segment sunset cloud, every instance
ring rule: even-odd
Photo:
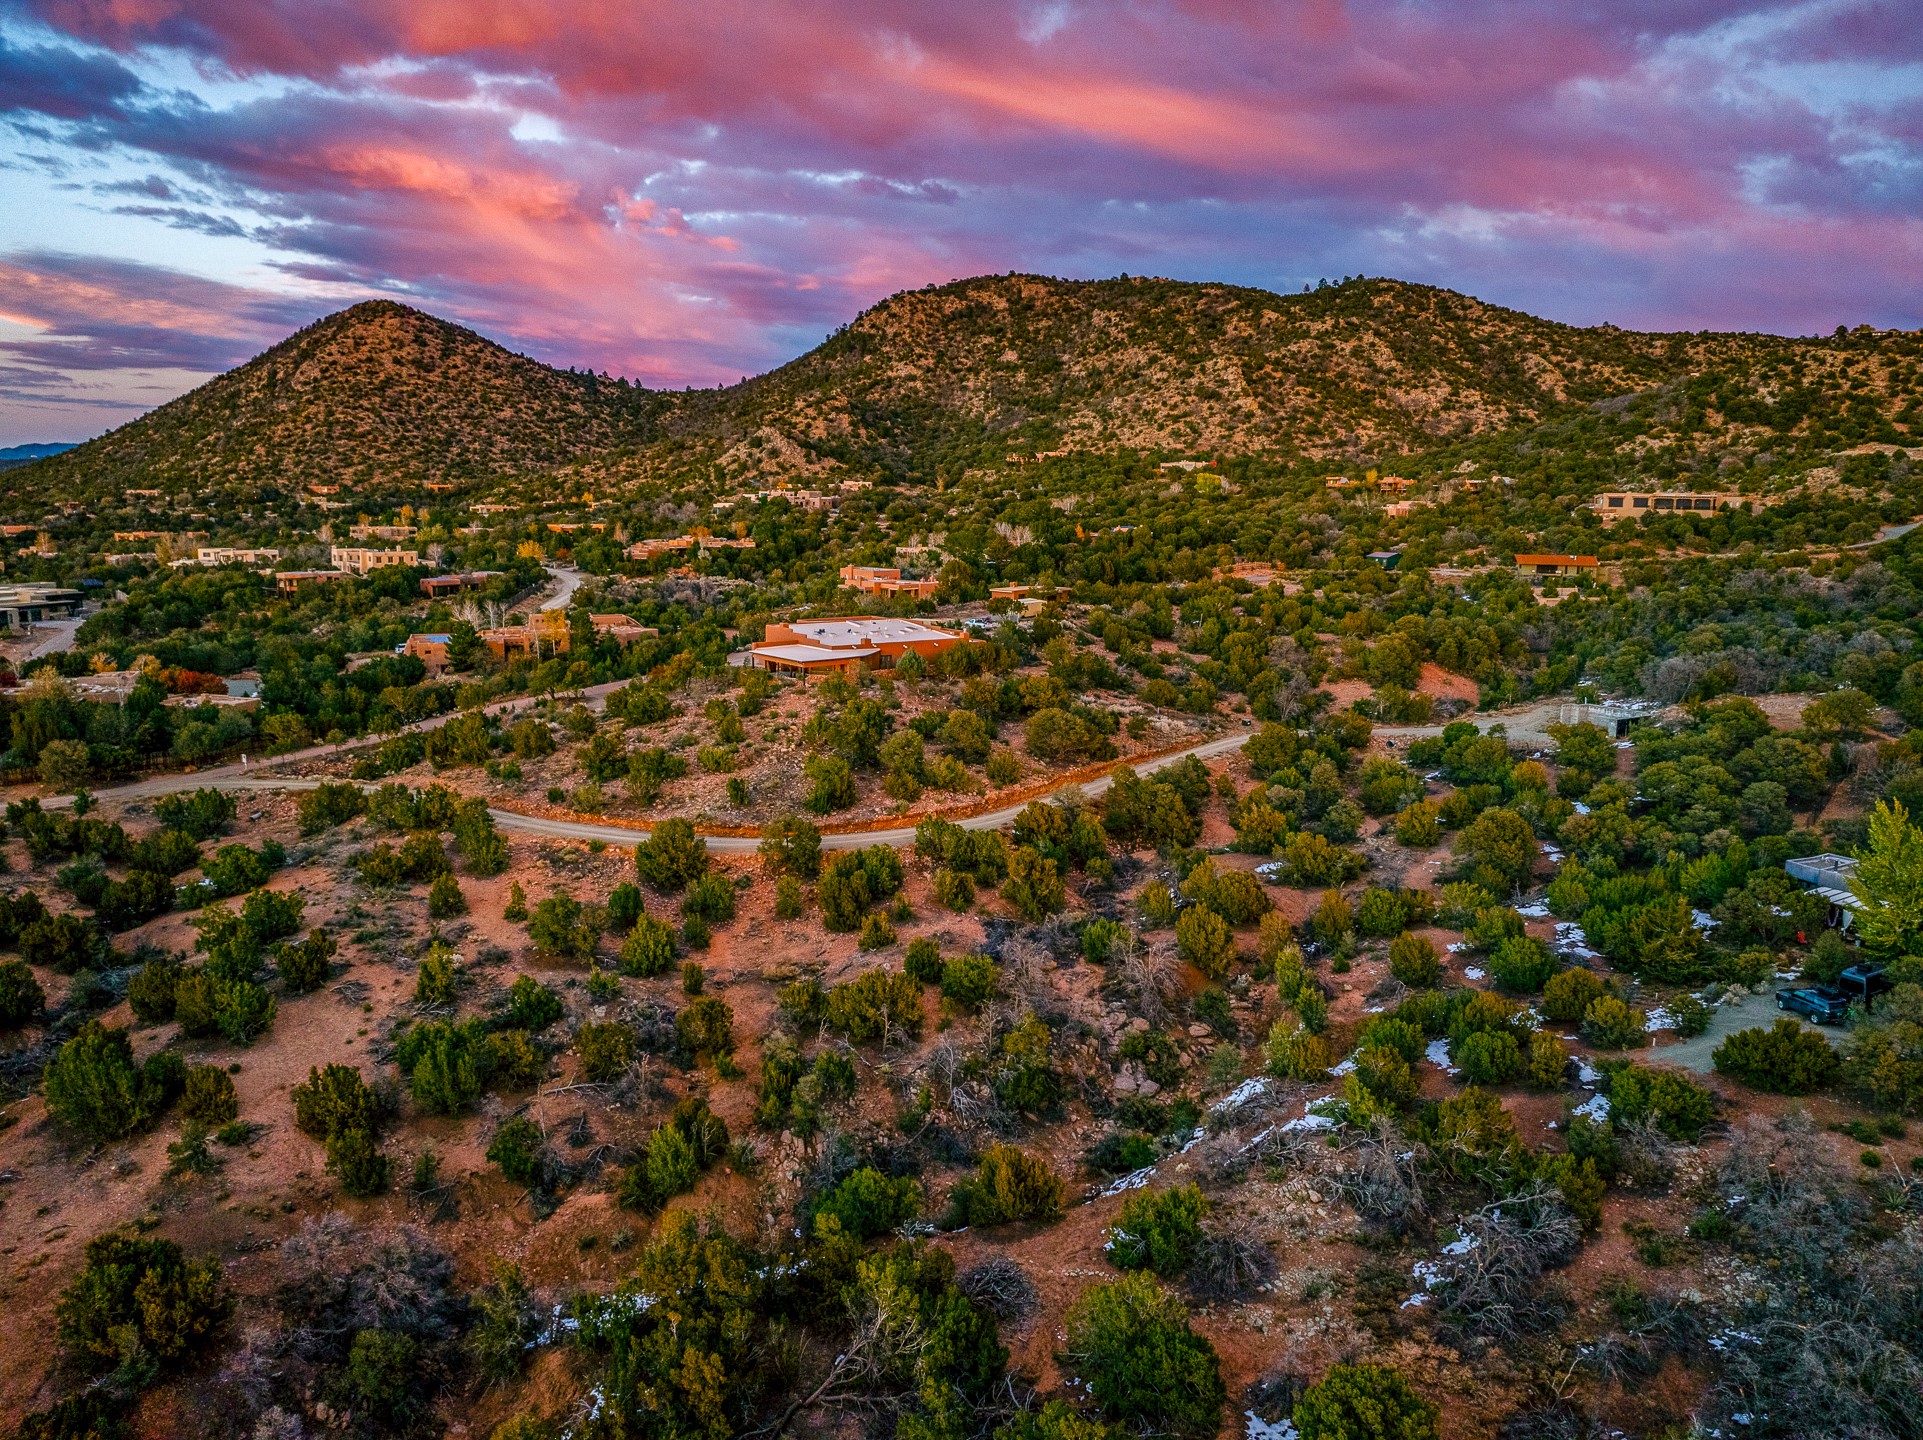
[[[1900,0],[1435,0],[1182,0],[938,5],[897,0],[767,0],[755,6],[647,0],[29,0],[0,13],[0,198],[43,213],[68,243],[49,247],[30,221],[0,222],[0,354],[0,440],[67,437],[124,415],[97,404],[79,430],[27,434],[47,413],[7,414],[13,395],[58,396],[65,376],[110,374],[115,354],[149,376],[218,369],[283,323],[382,293],[461,320],[529,353],[665,384],[717,384],[781,362],[893,289],[1011,267],[1067,274],[1157,273],[1296,289],[1322,275],[1389,274],[1452,286],[1572,322],[1807,331],[1842,323],[1923,324],[1923,28]],[[90,290],[76,242],[103,215]]]

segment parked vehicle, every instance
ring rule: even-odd
[[[1894,988],[1882,967],[1877,965],[1856,965],[1843,970],[1838,979],[1838,987],[1853,999],[1862,1001],[1866,1009],[1876,997]]]
[[[1847,1020],[1850,1006],[1850,997],[1839,990],[1825,986],[1812,986],[1776,990],[1777,1009],[1800,1014],[1817,1024],[1841,1024]]]

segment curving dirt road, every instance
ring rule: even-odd
[[[134,800],[185,792],[204,787],[234,792],[297,792],[318,789],[321,779],[260,775],[257,767],[230,766],[191,774],[171,774],[93,792],[97,800]],[[501,829],[554,838],[601,841],[631,846],[650,832],[637,827],[548,818],[490,807],[490,814]],[[1151,773],[1192,755],[1205,760],[1241,748],[1253,732],[1245,730],[1205,741],[1176,753],[1147,760],[1135,767],[1141,773]],[[822,847],[829,850],[859,848],[871,845],[905,846],[913,842],[915,829],[911,826],[821,836]],[[959,824],[970,830],[996,829],[1011,824],[1027,802],[959,820]],[[710,851],[727,854],[754,853],[760,844],[759,837],[704,837]],[[1106,776],[1079,786],[1081,794],[1092,796],[1104,793],[1113,782]],[[43,800],[48,809],[70,805],[70,795]],[[331,748],[323,747],[300,756],[332,754]],[[377,782],[366,782],[362,788],[372,790]],[[295,757],[277,757],[277,763]]]

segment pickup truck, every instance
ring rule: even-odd
[[[1847,1020],[1851,999],[1841,991],[1825,986],[1812,986],[1776,990],[1777,1009],[1800,1014],[1817,1024],[1842,1024]]]

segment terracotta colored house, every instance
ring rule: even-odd
[[[937,629],[912,620],[871,617],[844,618],[768,624],[764,640],[750,648],[748,663],[758,668],[800,675],[846,671],[865,666],[877,669],[890,669],[905,655],[912,652],[926,659],[967,640],[965,634]]]

